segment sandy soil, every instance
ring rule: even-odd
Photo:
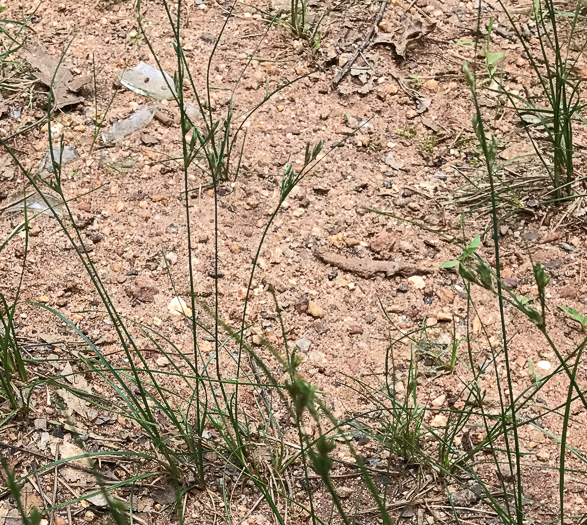
[[[496,301],[488,292],[474,290],[476,314],[469,315],[464,285],[454,272],[439,270],[440,264],[459,255],[460,248],[446,239],[471,239],[490,227],[490,216],[471,193],[460,198],[467,177],[475,177],[480,162],[471,125],[473,107],[461,64],[473,56],[473,48],[456,42],[473,40],[477,13],[473,3],[450,0],[389,4],[377,33],[395,33],[412,19],[421,21],[424,29],[400,57],[396,43],[371,45],[337,88],[331,83],[346,55],[364,38],[379,7],[379,2],[352,2],[323,19],[321,48],[315,51],[279,23],[268,31],[260,11],[271,8],[266,2],[250,0],[251,6],[238,5],[219,45],[211,70],[212,106],[218,116],[227,110],[230,91],[259,43],[234,98],[235,121],[261,101],[267,91],[311,72],[267,101],[249,120],[241,173],[237,181],[224,183],[219,193],[218,226],[220,316],[238,328],[252,263],[264,228],[277,204],[284,165],[301,166],[307,142],[325,141],[324,158],[290,195],[267,234],[253,282],[246,338],[260,335],[278,346],[283,344],[270,286],[275,289],[291,343],[301,345],[301,374],[317,387],[336,417],[348,417],[368,406],[348,385],[352,376],[374,385],[382,380],[390,336],[397,335],[382,311],[382,305],[397,328],[410,332],[425,324],[430,341],[471,333],[474,359],[479,364],[489,355],[489,344],[500,345],[501,329]],[[76,78],[97,73],[79,92],[84,101],[55,112],[54,129],[80,156],[63,168],[64,188],[89,253],[120,314],[154,327],[188,353],[192,334],[184,321],[167,310],[175,294],[188,300],[189,287],[183,171],[180,164],[181,134],[173,101],[162,101],[165,122],[157,120],[110,148],[95,133],[95,109],[106,114],[105,131],[152,100],[121,87],[115,73],[140,61],[155,64],[144,38],[137,34],[136,12],[129,1],[42,3],[31,19],[25,37],[57,57],[69,45],[64,62]],[[562,304],[584,312],[587,288],[583,281],[584,231],[579,207],[540,207],[511,215],[501,226],[502,272],[516,293],[537,297],[530,260],[543,262],[552,276],[548,297],[550,333],[565,356],[583,339],[580,330],[555,307]],[[9,298],[17,288],[24,265],[22,299],[55,309],[120,365],[125,362],[116,333],[80,260],[54,218],[41,215],[32,223],[26,259],[24,237],[16,237],[0,255],[0,290]],[[34,390],[32,411],[0,427],[0,440],[8,446],[14,466],[25,471],[73,442],[68,423],[86,432],[85,446],[91,451],[147,447],[147,441],[128,420],[97,410],[86,403],[62,411],[53,399],[54,386]],[[18,335],[29,344],[26,355],[39,360],[33,375],[39,379],[78,367],[79,335],[48,311],[24,302],[18,307]],[[528,467],[524,477],[528,514],[540,524],[555,518],[558,504],[558,446],[545,433],[525,428],[522,432]],[[199,169],[189,168],[192,252],[197,294],[212,305],[214,286],[214,193],[205,187],[210,181]],[[43,118],[43,94],[25,90],[3,94],[1,132],[28,170],[35,170],[49,143],[43,122],[21,134],[19,130]],[[197,87],[204,91],[207,61],[229,5],[185,1],[183,44]],[[507,312],[514,391],[521,392],[533,383],[529,362],[557,364],[557,358],[537,329],[510,308]],[[454,374],[422,374],[419,383],[428,424],[462,398],[463,383],[472,376],[463,363]],[[208,492],[191,491],[186,498],[187,523],[222,523],[221,468],[211,467]],[[169,25],[159,2],[144,3],[143,25],[164,70],[172,74],[177,68]],[[166,523],[174,519],[166,480],[155,478],[153,487],[139,487],[136,494],[138,523]],[[492,47],[504,52],[509,89],[536,89],[520,43],[505,32],[493,35]],[[502,159],[523,146],[525,134],[514,115],[489,102],[483,111],[501,141]],[[357,274],[318,259],[317,248],[350,260],[395,261],[411,266],[415,275]],[[255,506],[259,494],[246,484],[237,485],[232,505],[234,516],[249,524],[271,522],[266,504]],[[7,155],[0,160],[0,208],[21,190],[26,179]],[[402,522],[427,523],[451,522],[447,500],[410,507]],[[567,394],[563,377],[552,380],[540,393],[541,406],[528,406],[526,418],[560,406]],[[584,475],[568,473],[565,496],[569,514],[585,513]],[[101,519],[101,507],[83,502],[58,511],[58,518],[76,524]],[[71,473],[55,493],[60,502],[85,492],[89,480]],[[569,444],[584,449],[585,408],[573,405]],[[166,360],[137,328],[138,344],[153,367],[166,367]],[[346,506],[368,508],[352,478],[342,479]],[[123,479],[141,470],[135,464],[105,460],[103,471]],[[399,501],[415,486],[412,473],[391,481],[390,496]],[[13,1],[6,17],[18,21],[37,8],[35,2]],[[0,230],[4,239],[23,217],[6,211],[0,215]],[[470,523],[493,523],[495,517],[473,507],[462,515]],[[549,413],[540,417],[539,426],[559,436],[561,418]],[[396,366],[406,369],[412,350],[403,342],[395,347]],[[489,406],[498,401],[492,367],[484,377]],[[428,497],[444,497],[439,480],[428,473],[419,488],[434,487]],[[91,391],[116,401],[114,393],[104,384],[87,376]],[[27,506],[45,505],[35,487],[27,485]],[[371,441],[357,445],[366,458],[382,453]],[[488,261],[495,261],[489,234],[479,250]],[[480,475],[495,477],[482,454],[476,458]],[[316,481],[317,499],[324,498],[323,518],[330,513],[324,488]],[[53,478],[44,475],[40,489],[53,498]],[[577,136],[577,167],[583,168],[582,131]],[[0,511],[13,516],[12,504],[4,499]],[[483,19],[505,18],[488,7]],[[581,469],[581,462],[569,454],[568,467]],[[378,523],[373,514],[358,518],[360,523]],[[467,345],[462,342],[458,355],[467,361]],[[519,192],[526,205],[537,194]],[[25,68],[8,74],[32,78]],[[329,2],[317,2],[313,12],[322,12]],[[585,369],[580,365],[578,382],[585,385]],[[293,494],[306,494],[294,479]],[[353,472],[340,463],[335,474]],[[392,216],[374,214],[370,209],[387,210]],[[166,252],[173,287],[161,252]],[[499,356],[498,375],[504,371],[504,358]],[[253,395],[244,405],[254,411]],[[431,105],[420,114],[422,99]],[[214,350],[208,341],[202,352]]]

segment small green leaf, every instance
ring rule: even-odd
[[[476,236],[471,242],[469,246],[465,249],[461,258],[463,262],[467,260],[478,248],[480,244],[480,236]]]
[[[448,261],[442,264],[440,267],[442,269],[452,268],[459,265],[459,261],[457,260],[450,260],[452,261]]]
[[[516,296],[516,301],[522,305],[525,305],[533,301],[533,298],[531,297]]]
[[[487,61],[488,65],[491,65],[495,64],[501,60],[506,56],[503,52],[495,52],[497,53],[493,53],[488,56]]]
[[[574,320],[581,324],[582,328],[585,329],[585,326],[587,322],[587,316],[585,317],[581,316],[576,310],[570,307],[563,306],[559,305],[559,308],[568,315]]]

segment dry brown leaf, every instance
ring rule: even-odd
[[[52,85],[53,99],[53,108],[57,109],[82,102],[85,99],[75,93],[90,80],[86,77],[74,79],[70,69],[65,66],[60,60],[50,55],[41,47],[29,47],[24,50],[23,57],[33,69],[33,73],[39,81],[48,87]]]
[[[89,404],[83,400],[69,391],[65,389],[59,389],[55,392],[60,396],[67,407],[82,417],[86,419],[87,415],[86,409]]]
[[[408,13],[402,25],[402,30],[392,33],[381,33],[377,35],[373,41],[372,45],[378,44],[391,45],[394,49],[397,56],[404,58],[406,54],[409,44],[420,39],[434,29],[435,25],[425,25],[419,20],[414,18]]]

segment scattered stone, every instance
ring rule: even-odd
[[[126,294],[132,299],[136,301],[146,303],[154,301],[155,296],[158,292],[158,288],[154,285],[152,280],[146,277],[138,277],[126,290]]]
[[[560,247],[568,253],[570,253],[574,251],[573,247],[567,243],[562,243],[561,242]]]
[[[503,282],[508,288],[513,289],[517,288],[519,283],[517,278],[506,278],[502,280],[504,281]]]
[[[295,343],[297,348],[303,352],[307,352],[309,350],[311,343],[308,339],[303,338],[299,338]]]
[[[415,275],[408,278],[408,282],[410,286],[416,289],[421,289],[425,288],[426,285],[424,280],[421,276]]]
[[[477,503],[480,498],[476,493],[469,489],[465,488],[457,491],[451,494],[453,504],[457,507],[471,507]]]
[[[341,499],[345,499],[349,497],[354,493],[354,489],[350,487],[343,487],[345,486],[338,488],[337,491],[338,494]]]
[[[168,203],[168,200],[166,196],[162,195],[152,195],[151,198],[152,202],[160,202],[165,205],[169,204]]]
[[[382,20],[379,24],[378,26],[379,30],[383,32],[384,33],[392,33],[394,29],[393,25],[390,21],[386,20]]]
[[[348,333],[351,335],[359,335],[363,334],[363,329],[360,325],[356,324],[352,324],[348,326]]]
[[[515,480],[516,478],[516,473],[514,469],[508,464],[498,467],[498,476],[505,482],[511,482]]]
[[[199,349],[202,353],[207,354],[211,353],[214,349],[214,345],[211,341],[201,340],[198,344]]]
[[[541,369],[546,371],[550,369],[552,365],[551,364],[550,362],[543,360],[542,360],[538,362],[536,366]]]
[[[144,145],[151,146],[156,145],[159,143],[159,139],[153,135],[148,133],[142,133],[140,136],[141,141]]]
[[[185,301],[181,297],[177,296],[170,301],[167,308],[169,312],[174,315],[184,315],[189,317],[192,313],[190,308],[187,306]]]
[[[453,320],[453,316],[451,313],[447,312],[438,312],[436,315],[437,320],[440,322],[449,322]]]
[[[401,161],[397,161],[393,152],[389,152],[386,157],[385,162],[389,167],[396,170],[400,170],[404,167],[404,163]]]
[[[47,429],[47,420],[42,418],[39,418],[34,420],[34,425],[35,429],[46,431]]]
[[[370,243],[371,250],[377,253],[385,255],[390,255],[394,252],[397,240],[394,235],[384,230],[382,230],[374,237]]]
[[[161,356],[157,358],[156,362],[158,366],[167,366],[171,363],[170,362],[166,356]]]
[[[543,235],[538,232],[525,232],[522,236],[523,239],[529,242],[538,241],[542,236]]]
[[[309,305],[309,301],[308,299],[304,297],[297,302],[294,307],[297,312],[300,313],[304,313],[308,312]]]
[[[311,301],[308,304],[307,309],[307,313],[311,316],[317,318],[321,318],[325,317],[326,313],[326,312],[322,307],[315,303]]]
[[[535,155],[535,151],[530,141],[525,142],[513,144],[505,149],[499,154],[500,158],[508,161],[517,160],[523,160],[527,161],[529,156]]]
[[[424,83],[424,88],[429,91],[437,91],[439,85],[438,81],[437,81],[433,79],[430,79],[425,82]]]
[[[437,414],[433,419],[430,426],[438,428],[441,427],[445,427],[447,424],[448,420],[447,416],[446,416],[442,414]]]
[[[178,260],[178,256],[173,252],[168,252],[165,257],[166,257],[166,259],[171,265],[175,265],[176,264]]]
[[[443,406],[446,400],[446,395],[443,394],[438,397],[431,402],[432,406],[439,408]]]
[[[548,462],[550,458],[550,455],[548,451],[543,449],[540,450],[536,452],[536,456],[538,460],[544,462]]]

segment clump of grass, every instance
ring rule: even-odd
[[[527,298],[517,296],[503,284],[500,271],[499,218],[498,196],[495,187],[495,178],[497,143],[495,137],[488,135],[477,96],[477,86],[475,78],[465,62],[464,71],[472,94],[475,110],[473,125],[483,156],[490,186],[493,250],[496,267],[492,268],[476,253],[481,243],[478,237],[466,248],[458,261],[451,262],[448,266],[456,266],[470,293],[471,286],[478,286],[494,294],[497,300],[500,314],[501,339],[500,346],[503,353],[506,372],[503,382],[496,373],[497,389],[500,405],[499,428],[486,426],[487,432],[494,439],[496,429],[503,438],[504,449],[497,450],[492,446],[491,450],[497,469],[501,472],[502,455],[511,472],[515,472],[515,482],[512,488],[512,502],[506,499],[504,504],[490,503],[502,519],[507,518],[508,523],[522,523],[527,519],[523,498],[523,473],[524,468],[520,432],[521,428],[530,422],[523,415],[522,409],[535,398],[542,388],[559,374],[568,382],[566,402],[560,407],[564,413],[560,414],[562,431],[557,440],[560,445],[560,454],[558,462],[560,519],[563,524],[567,518],[564,511],[564,500],[566,473],[566,453],[574,450],[567,443],[571,404],[578,399],[587,408],[587,397],[577,382],[577,371],[587,339],[583,339],[570,354],[564,356],[549,334],[547,298],[546,288],[551,280],[539,262],[532,266],[538,293],[536,308]],[[535,379],[530,387],[518,396],[514,391],[508,338],[506,305],[510,305],[532,323],[543,336],[559,362],[555,371],[546,378]]]
[[[3,418],[4,422],[20,411],[26,411],[28,407],[28,402],[25,395],[25,389],[21,386],[27,384],[27,374],[21,349],[16,334],[15,321],[20,295],[24,281],[25,270],[26,266],[29,240],[29,221],[26,204],[24,210],[25,216],[24,221],[17,225],[0,246],[0,255],[16,236],[24,232],[25,236],[25,243],[22,267],[18,284],[13,299],[9,300],[4,293],[0,291],[0,396],[8,402],[11,412]]]
[[[417,131],[413,128],[408,127],[406,128],[395,132],[396,135],[406,139],[411,139],[417,135]]]
[[[436,135],[432,135],[424,139],[418,143],[418,149],[423,153],[428,156],[433,156],[436,146],[438,142],[438,138]]]

